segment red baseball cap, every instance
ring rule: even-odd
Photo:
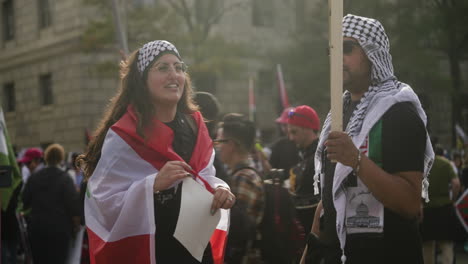
[[[18,162],[23,163],[28,163],[34,159],[37,158],[42,158],[43,154],[43,153],[40,149],[36,148],[29,148],[25,153],[23,156]]]
[[[288,113],[294,108],[292,107],[287,107],[289,108],[285,108],[280,116],[281,117],[279,117],[274,121],[277,123],[283,124],[287,124],[288,122]]]
[[[288,119],[287,123],[293,125],[308,128],[310,128],[314,130],[319,130],[320,124],[320,120],[315,110],[312,108],[306,105],[302,105],[293,109],[288,112]]]

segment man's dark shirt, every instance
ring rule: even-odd
[[[72,235],[73,228],[72,217],[80,215],[79,206],[79,198],[72,179],[67,173],[60,169],[55,167],[46,167],[35,173],[29,178],[27,183],[23,192],[23,204],[25,209],[31,208],[31,229],[41,229],[46,232]]]
[[[283,169],[285,174],[289,176],[289,170],[292,166],[296,165],[299,161],[299,152],[294,142],[293,142],[286,137],[282,137],[273,143],[271,150],[271,155],[269,161],[272,168]]]
[[[318,139],[317,139],[300,152],[301,161],[293,167],[293,171],[296,176],[295,188],[295,192],[297,196],[304,197],[313,195],[314,191],[313,185],[314,181],[313,178],[315,173],[315,169],[314,158],[318,143]]]

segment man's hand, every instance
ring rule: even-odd
[[[355,146],[350,137],[344,132],[334,131],[329,133],[328,139],[324,143],[326,147],[327,153],[327,159],[334,160],[343,164],[344,165],[352,167],[354,169],[357,167],[359,150]]]

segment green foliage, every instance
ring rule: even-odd
[[[421,0],[408,1],[402,0],[391,1],[387,0],[345,0],[344,5],[344,14],[350,13],[375,18],[382,22],[391,43],[391,51],[396,76],[399,80],[409,83],[419,94],[427,95],[434,91],[449,91],[448,87],[455,76],[448,76],[447,71],[441,67],[441,60],[445,59],[450,50],[456,49],[458,59],[466,58],[468,43],[468,18],[467,13],[468,1],[462,0],[454,0],[450,1],[438,0],[425,1]],[[292,103],[297,104],[307,104],[317,108],[322,115],[328,110],[329,102],[329,59],[325,52],[328,45],[328,1],[319,1],[308,15],[301,30],[292,33],[290,37],[294,39],[294,44],[281,53],[280,58],[287,81],[293,87],[289,90]]]
[[[115,37],[115,32],[113,27],[108,27],[111,22],[111,17],[107,16],[104,20],[98,21],[91,21],[88,26],[83,35],[81,45],[82,49],[86,52],[91,52],[96,51],[102,49],[107,46],[111,45]]]

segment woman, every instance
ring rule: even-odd
[[[229,209],[234,204],[235,199],[227,184],[215,177],[215,171],[212,164],[214,153],[211,140],[201,115],[192,101],[192,89],[186,68],[175,46],[167,41],[158,40],[147,43],[141,48],[130,55],[126,62],[121,62],[121,85],[119,91],[112,101],[86,153],[80,157],[88,182],[88,189],[85,201],[85,214],[89,237],[92,262],[104,263],[200,263],[173,236],[180,208],[181,192],[181,181],[187,177],[192,177],[199,183],[214,194],[211,209],[213,215],[218,208]],[[224,242],[227,226],[216,231],[205,251],[203,263],[222,263],[223,244],[214,240]]]
[[[51,144],[45,151],[45,156],[46,167],[31,176],[28,180],[23,193],[23,204],[25,210],[31,208],[31,220],[30,229],[32,254],[34,263],[53,263],[62,264],[66,261],[73,232],[79,227],[79,219],[78,196],[73,182],[69,175],[60,168],[65,156],[63,147],[58,144]]]

